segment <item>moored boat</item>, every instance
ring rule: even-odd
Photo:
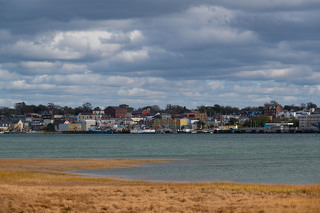
[[[155,134],[155,130],[151,129],[134,129],[136,130],[131,130],[131,133],[134,134]]]

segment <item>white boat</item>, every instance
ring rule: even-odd
[[[129,131],[133,134],[155,134],[155,130],[151,129],[137,129]]]

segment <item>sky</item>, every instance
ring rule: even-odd
[[[193,108],[197,106],[219,104],[239,107],[258,106],[275,99],[281,105],[312,102],[320,106],[320,0],[314,0],[196,0],[105,0],[0,0],[0,106],[13,107],[14,103],[23,101],[27,104],[42,104],[53,103],[63,106],[79,106],[86,102],[102,107],[112,105],[127,104],[136,108],[148,105],[158,105],[163,108],[168,104],[175,104]]]

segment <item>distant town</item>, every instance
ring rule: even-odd
[[[195,109],[189,109],[184,106],[168,104],[165,109],[161,109],[158,105],[151,105],[135,109],[126,104],[122,104],[118,106],[108,106],[103,109],[99,107],[95,107],[90,103],[85,103],[81,106],[73,108],[68,106],[62,107],[53,103],[45,105],[28,105],[23,102],[15,103],[14,108],[4,107],[0,107],[0,133],[5,134],[38,133],[88,134],[125,134],[184,133],[315,133],[320,132],[320,108],[315,104],[311,102],[299,105],[282,105],[276,101],[272,101],[257,107],[247,107],[240,109],[236,107],[224,106],[217,104],[210,106],[199,106]]]

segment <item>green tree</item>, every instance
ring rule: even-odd
[[[311,102],[308,102],[307,104],[307,108],[310,108],[308,109],[313,108],[317,108],[317,105]]]
[[[91,103],[87,102],[83,104],[82,105],[82,109],[83,107],[84,111],[88,111],[92,110],[93,107]]]
[[[0,115],[7,115],[14,114],[14,109],[12,109],[7,107],[4,107],[0,108]]]
[[[229,124],[232,125],[236,125],[238,123],[238,119],[232,117],[232,118],[229,119]]]
[[[133,112],[134,109],[128,105],[126,104],[120,104],[119,107],[126,109],[127,109],[128,112]]]
[[[85,112],[83,108],[80,106],[78,108],[77,106],[74,110],[75,115],[79,115],[77,114],[81,113]]]
[[[270,123],[271,121],[270,117],[266,115],[258,115],[260,116],[256,116],[251,119],[249,119],[245,122],[243,126],[250,127],[264,127],[265,123]]]
[[[220,114],[221,112],[221,106],[219,104],[215,104],[213,107],[213,111],[214,110],[216,114]]]
[[[26,106],[25,102],[21,102],[19,103],[15,103],[14,107],[16,111],[17,115],[18,114],[24,115],[26,111]]]
[[[188,110],[185,106],[175,105],[167,104],[166,109],[165,107],[165,112],[169,114],[181,114],[190,112],[190,110]]]
[[[34,113],[39,113],[44,112],[49,109],[44,105],[40,104],[36,107],[35,106]]]
[[[207,106],[206,108],[203,104],[202,106],[197,106],[197,110],[202,113],[206,113],[207,111]]]
[[[206,126],[208,125],[204,122],[199,120],[197,124],[197,128],[200,129],[202,129]]]
[[[147,105],[149,106],[145,106],[137,109],[139,110],[137,111],[149,110],[150,113],[154,113],[163,112],[163,110],[157,105]]]
[[[299,127],[299,120],[295,118],[291,118],[293,119],[289,120],[289,123],[293,123],[293,127]]]
[[[55,128],[54,124],[50,123],[45,127],[44,131],[45,130],[47,132],[55,132],[56,131]]]

